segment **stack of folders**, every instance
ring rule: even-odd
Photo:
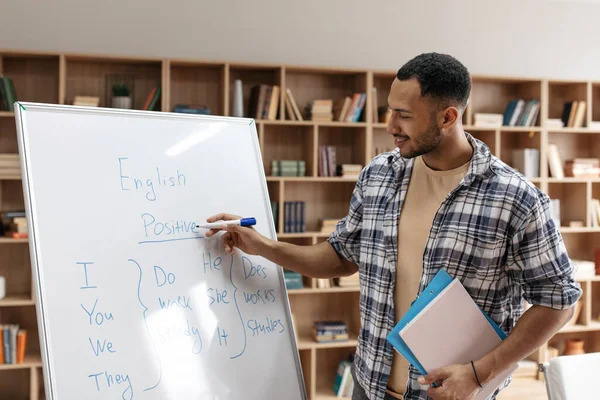
[[[469,295],[458,279],[453,279],[445,270],[440,270],[423,292],[415,301],[409,310],[389,334],[387,339],[399,353],[423,375],[438,368],[456,364],[469,364],[471,360],[477,360],[492,350],[505,339],[506,335],[490,317],[482,311]],[[486,400],[511,374],[517,367],[516,362],[484,386],[474,400]]]

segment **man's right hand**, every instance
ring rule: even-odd
[[[267,244],[267,239],[256,231],[253,227],[245,227],[229,224],[220,229],[212,229],[207,232],[205,236],[210,237],[222,230],[227,232],[221,238],[225,249],[230,255],[235,253],[234,247],[238,248],[247,254],[254,255],[259,255]],[[206,222],[211,223],[219,221],[224,221],[241,219],[240,216],[222,213],[209,217]]]

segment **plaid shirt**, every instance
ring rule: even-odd
[[[560,234],[550,215],[548,196],[492,154],[485,144],[465,133],[474,150],[469,169],[460,184],[445,199],[435,216],[423,256],[423,269],[418,292],[419,294],[441,268],[460,281],[475,301],[508,335],[523,312],[522,297],[530,303],[558,309],[570,308],[581,296],[582,290],[573,278],[574,266],[568,256]],[[395,325],[394,296],[396,279],[398,219],[409,185],[414,159],[403,159],[397,150],[377,156],[362,172],[353,193],[348,215],[339,222],[328,240],[338,253],[359,266],[361,326],[355,358],[357,378],[371,399],[383,400],[392,362],[393,348],[385,338]],[[410,365],[406,400],[427,400],[426,390],[417,383],[418,371]],[[502,387],[511,382],[509,377]]]

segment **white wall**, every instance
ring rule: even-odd
[[[452,54],[465,63],[472,73],[560,78],[600,79],[600,2],[590,0],[329,0],[49,0],[0,0],[0,48],[175,57],[353,67],[395,70],[411,57],[422,52],[435,51]]]

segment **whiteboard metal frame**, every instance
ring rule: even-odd
[[[32,273],[34,284],[40,346],[46,395],[49,400],[58,400],[49,362],[52,358],[51,350],[47,345],[47,329],[44,308],[44,295],[40,285],[42,272],[39,268],[38,260],[39,256],[36,244],[37,224],[34,212],[34,198],[32,194],[33,189],[30,185],[29,160],[29,143],[26,136],[26,114],[31,111],[77,113],[75,114],[121,115],[145,118],[166,119],[185,119],[216,122],[223,122],[245,126],[250,126],[252,136],[253,152],[261,181],[261,186],[266,214],[269,219],[269,239],[278,240],[271,208],[268,189],[257,132],[255,120],[251,118],[245,118],[165,112],[76,106],[29,102],[16,102],[14,105],[19,154],[21,165],[22,182],[26,213],[29,229],[29,245]],[[274,263],[277,267],[280,288],[282,292],[285,316],[289,329],[288,329],[297,375],[299,390],[303,400],[308,399],[294,328],[288,294],[282,267]]]

